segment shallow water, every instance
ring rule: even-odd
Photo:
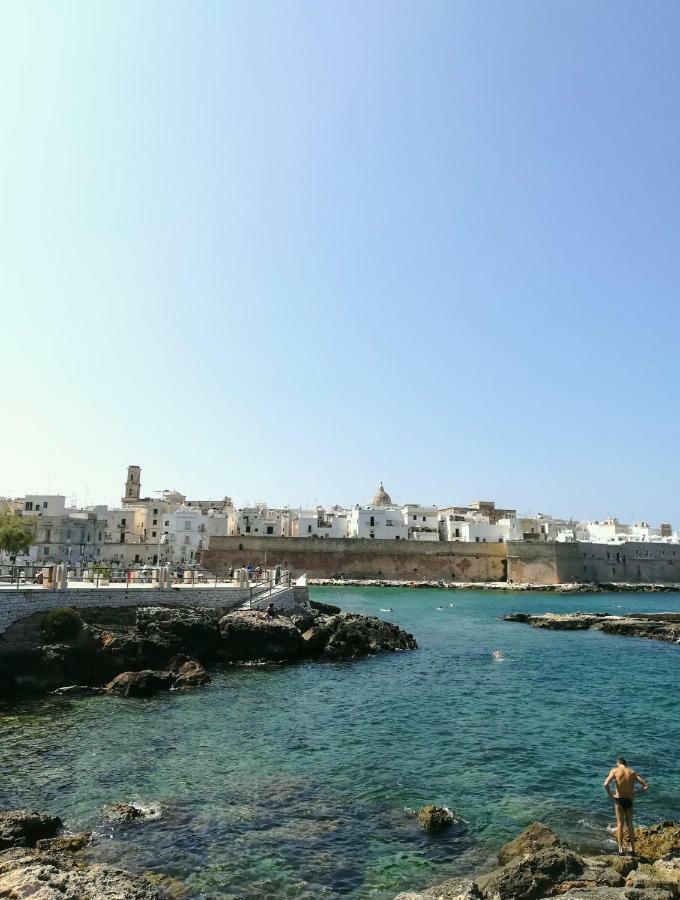
[[[95,828],[98,854],[128,868],[171,873],[186,881],[192,898],[393,897],[399,890],[423,886],[482,865],[495,849],[528,822],[539,817],[584,846],[609,841],[606,827],[613,816],[601,783],[616,754],[622,753],[651,781],[652,789],[636,805],[639,822],[680,816],[680,777],[675,762],[680,739],[680,647],[592,632],[549,632],[497,619],[509,611],[680,611],[680,595],[534,595],[365,588],[317,588],[312,596],[350,610],[380,615],[415,633],[421,649],[352,663],[237,668],[217,675],[210,687],[183,694],[164,694],[146,701],[96,697],[77,701],[48,698],[0,710],[0,807],[33,806],[60,813],[72,829]],[[405,810],[430,801],[457,811],[464,824],[441,838],[425,836]],[[161,805],[161,817],[121,828],[104,824],[100,807],[123,799]],[[501,649],[506,659],[494,660],[493,649]]]

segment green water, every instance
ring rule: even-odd
[[[183,694],[164,694],[146,701],[100,698],[75,701],[44,699],[1,711],[0,720],[0,807],[33,806],[60,813],[72,829],[93,828],[97,837],[96,855],[136,870],[154,870],[179,876],[195,898],[393,897],[399,890],[418,888],[482,865],[500,844],[537,817],[584,846],[607,843],[611,810],[601,785],[615,754],[622,753],[651,781],[652,789],[637,804],[639,822],[680,816],[680,776],[676,763],[680,737],[680,647],[592,632],[549,632],[497,620],[510,611],[632,610],[680,611],[680,595],[513,595],[389,589],[314,589],[315,598],[391,620],[415,634],[421,649],[352,663],[240,668],[217,674],[210,687]],[[429,802],[445,804],[462,816],[463,825],[441,838],[427,837],[405,810]],[[122,799],[160,805],[160,818],[120,829],[104,824],[100,807]],[[507,659],[497,663],[491,654],[500,647]]]

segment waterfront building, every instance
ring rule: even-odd
[[[76,564],[93,561],[99,558],[99,549],[103,541],[106,524],[98,510],[84,510],[73,508],[66,508],[66,498],[61,495],[30,494],[25,497],[21,515],[28,517],[35,522],[35,541],[23,561],[30,562],[50,563],[64,561]]]
[[[354,538],[361,538],[391,540],[408,540],[408,527],[405,523],[401,509],[395,505],[381,482],[369,505],[365,507],[356,505],[351,509],[348,521],[348,536]]]
[[[401,509],[404,522],[408,529],[408,540],[431,541],[440,541],[439,526],[439,509],[435,506],[424,506],[417,504],[405,504]]]
[[[517,517],[517,512],[513,509],[504,509],[496,507],[494,501],[477,500],[472,502],[467,506],[454,506],[440,509],[440,513],[444,516],[451,515],[473,520],[478,516],[485,517],[490,524],[494,524],[502,519],[513,519]]]
[[[321,506],[310,510],[300,510],[294,514],[291,523],[291,537],[347,538],[349,532],[349,521],[350,511],[337,507],[326,509]]]
[[[273,536],[277,537],[290,536],[291,511],[287,508],[279,509],[269,508],[266,503],[261,503],[251,507],[245,507],[238,510],[236,517],[236,534],[244,535],[249,534],[260,536]]]

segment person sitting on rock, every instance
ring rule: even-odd
[[[617,757],[617,764],[609,773],[604,783],[605,790],[610,798],[615,801],[616,825],[616,836],[619,855],[623,854],[624,850],[623,842],[624,820],[626,825],[632,854],[635,855],[635,835],[633,823],[633,805],[634,789],[637,781],[641,784],[644,791],[648,790],[649,785],[639,774],[629,767],[624,757]],[[616,784],[616,792],[612,793],[610,786],[613,780]]]

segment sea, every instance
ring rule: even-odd
[[[179,895],[194,898],[387,898],[491,865],[498,848],[533,820],[541,820],[582,849],[612,848],[612,809],[602,784],[617,755],[622,754],[652,785],[635,806],[641,824],[680,817],[680,646],[589,631],[557,632],[500,620],[509,612],[680,611],[680,594],[543,594],[348,587],[311,589],[312,598],[392,621],[416,636],[420,648],[351,662],[236,667],[214,674],[212,685],[184,693],[164,693],[146,700],[100,697],[74,700],[46,697],[0,707],[0,808],[34,808],[59,813],[70,830],[93,830],[92,857],[133,871],[162,873],[176,879]],[[412,813],[428,802],[448,807],[456,816],[454,827],[436,837],[423,832]],[[125,801],[143,805],[150,817],[124,826],[109,824],[102,812],[107,804]]]

